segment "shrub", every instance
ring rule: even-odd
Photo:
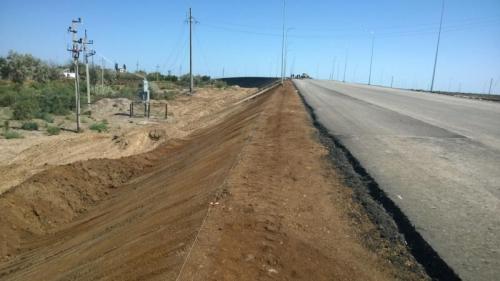
[[[47,130],[48,135],[59,135],[60,131],[60,128],[58,127],[53,126],[49,126],[48,125]]]
[[[10,129],[10,125],[9,120],[5,120],[4,123],[4,131],[6,132]]]
[[[34,118],[38,111],[38,106],[36,102],[36,101],[27,97],[24,97],[18,101],[13,105],[12,109],[13,119],[18,120],[25,120]]]
[[[104,122],[95,123],[90,126],[90,130],[96,131],[100,133],[105,132],[108,130],[107,122],[106,122],[102,121]]]
[[[47,113],[42,113],[37,116],[37,117],[41,119],[42,119],[48,123],[52,123],[54,122],[54,118],[51,114]]]
[[[213,84],[216,88],[220,89],[223,89],[227,87],[227,83],[221,80],[217,80],[216,81],[215,80]]]
[[[19,133],[15,131],[9,130],[1,134],[7,139],[16,139],[23,138],[23,136]]]
[[[38,123],[34,122],[26,122],[22,124],[21,129],[25,130],[32,131],[38,130]]]

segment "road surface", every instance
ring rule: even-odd
[[[448,96],[371,86],[312,80],[295,80],[294,82],[306,101],[315,111],[320,122],[352,153],[379,185],[409,218],[421,235],[457,273],[464,280],[500,280],[500,103],[472,100]]]

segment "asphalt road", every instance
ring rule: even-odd
[[[459,275],[463,280],[480,281],[500,280],[500,103],[465,99],[456,97],[362,85],[313,80],[294,80],[295,84],[309,105],[313,107],[320,121],[358,160],[379,185],[409,218],[421,235]]]

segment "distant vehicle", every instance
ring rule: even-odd
[[[311,78],[308,74],[304,73],[300,76],[300,79],[311,79]]]

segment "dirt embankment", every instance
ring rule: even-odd
[[[178,272],[189,244],[200,225],[210,201],[214,198],[217,188],[222,184],[249,134],[250,125],[260,109],[263,99],[230,109],[228,118],[218,125],[197,132],[184,140],[172,140],[145,154],[113,160],[91,160],[48,169],[0,196],[0,229],[2,261],[0,265],[0,279],[17,280],[56,280],[61,279],[94,280],[98,279],[117,280],[148,280],[152,279],[173,280]]]
[[[362,207],[352,199],[352,191],[342,183],[342,178],[326,159],[328,151],[318,143],[316,132],[301,101],[290,83],[284,88],[279,88],[268,94],[231,109],[225,118],[181,141],[170,141],[145,154],[114,160],[95,160],[48,169],[0,197],[1,226],[0,233],[3,260],[0,264],[0,279],[17,280],[227,280],[426,280],[425,276],[406,250],[381,238],[376,227],[368,218]],[[369,249],[365,244],[366,237],[376,237],[372,242],[382,246]],[[394,255],[402,262],[392,263]]]
[[[195,96],[180,96],[173,100],[168,102],[168,118],[164,120],[165,101],[153,101],[152,111],[155,118],[148,120],[141,118],[131,118],[127,116],[129,108],[130,100],[121,98],[117,99],[102,99],[92,106],[93,113],[91,118],[87,117],[82,117],[85,133],[77,134],[70,132],[63,132],[57,136],[47,136],[39,132],[32,132],[22,131],[26,138],[13,140],[0,139],[0,194],[12,187],[21,183],[29,177],[50,167],[91,159],[101,158],[115,159],[151,151],[166,140],[186,137],[195,130],[214,124],[224,118],[230,105],[254,93],[256,89],[249,89],[233,87],[225,89],[197,89]],[[109,129],[104,133],[95,133],[88,129],[88,126],[106,119]],[[57,122],[64,122],[63,128],[74,126],[74,122],[60,117]],[[149,135],[151,131],[159,132],[159,139],[152,139]]]

